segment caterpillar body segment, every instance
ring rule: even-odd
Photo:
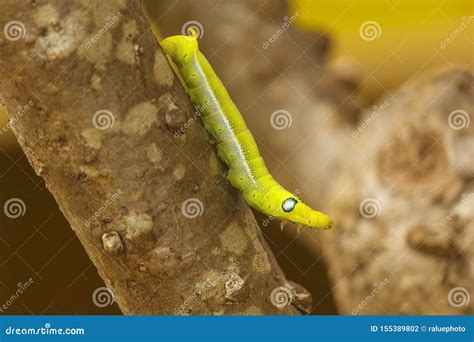
[[[329,229],[333,223],[330,217],[321,212],[313,210],[294,195],[285,189],[271,176],[260,154],[254,138],[248,129],[239,111],[222,83],[203,54],[199,50],[196,36],[173,36],[160,41],[164,51],[176,65],[186,84],[186,91],[195,107],[201,112],[201,118],[207,131],[216,140],[218,154],[220,158],[229,168],[227,177],[232,186],[240,190],[248,204],[252,207],[266,215],[320,229]]]

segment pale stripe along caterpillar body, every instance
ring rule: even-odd
[[[195,107],[201,112],[201,117],[205,127],[215,140],[219,157],[229,168],[227,178],[233,186],[241,191],[246,201],[250,206],[267,215],[275,217],[284,221],[290,221],[315,228],[326,229],[331,227],[332,223],[330,217],[318,211],[313,210],[294,195],[279,185],[270,174],[260,154],[256,143],[251,133],[247,127],[239,111],[220,80],[205,57],[199,50],[196,36],[172,36],[161,41],[161,45],[166,53],[176,65],[186,84],[186,91]]]

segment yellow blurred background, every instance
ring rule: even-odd
[[[303,29],[327,32],[332,42],[331,62],[335,63],[342,58],[351,60],[360,72],[362,83],[360,90],[361,95],[371,100],[389,90],[397,87],[414,76],[443,65],[459,65],[473,70],[473,51],[472,38],[474,31],[474,18],[473,13],[474,1],[470,0],[302,0],[290,0],[290,11],[296,18],[297,25]]]

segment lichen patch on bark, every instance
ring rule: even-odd
[[[147,158],[153,163],[158,163],[162,161],[163,157],[163,152],[160,148],[159,149],[155,143],[153,143],[147,147]]]
[[[85,38],[84,41],[90,44],[81,44],[78,50],[79,55],[83,56],[99,70],[105,70],[106,64],[110,61],[112,53],[113,45],[112,33],[109,31],[104,33],[96,43],[89,43],[94,41],[95,32]]]
[[[46,10],[41,8],[33,15],[36,19],[36,23],[48,24],[39,28],[44,31],[44,35],[38,36],[34,49],[36,53],[40,58],[53,62],[57,62],[67,57],[74,52],[86,36],[90,22],[90,16],[82,10],[76,10],[69,14],[57,23],[53,25],[49,24],[47,15],[55,15],[54,10],[50,8]]]
[[[98,178],[98,177],[107,175],[107,173],[105,170],[101,170],[93,166],[87,165],[81,165],[79,168],[80,172],[85,175],[88,179],[93,179]]]
[[[160,276],[164,274],[170,275],[177,271],[179,265],[179,261],[176,255],[173,250],[168,247],[156,247],[146,254],[141,260],[139,266],[141,271],[147,272],[153,275]]]
[[[101,140],[102,136],[100,132],[100,131],[95,128],[87,128],[82,131],[81,134],[85,139],[86,144],[90,147],[96,150],[100,150],[102,143],[101,145]]]
[[[184,177],[186,172],[186,168],[185,168],[184,164],[180,163],[173,169],[173,174],[174,178],[178,181],[182,180]]]
[[[124,221],[126,225],[126,236],[127,240],[133,241],[152,233],[153,227],[153,220],[151,216],[145,213],[139,213],[131,211],[124,217]]]
[[[220,240],[224,248],[229,251],[238,255],[242,255],[247,248],[248,244],[248,240],[246,236],[242,231],[240,227],[235,223],[231,223],[220,235]]]
[[[46,27],[56,25],[59,21],[59,14],[56,6],[55,6],[51,4],[47,4],[45,5],[40,7],[36,10],[33,13],[33,20],[40,28],[42,27]]]
[[[265,274],[270,272],[271,270],[271,266],[268,257],[265,252],[261,252],[256,254],[252,259],[252,264],[255,271],[259,273]]]
[[[128,112],[125,119],[122,124],[121,130],[125,133],[131,135],[143,135],[158,121],[157,116],[158,110],[156,106],[149,102],[143,102],[136,105],[132,108]]]

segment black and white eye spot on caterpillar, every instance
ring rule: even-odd
[[[295,207],[298,202],[296,199],[292,198],[289,198],[284,201],[283,202],[281,206],[284,212],[291,212]]]

